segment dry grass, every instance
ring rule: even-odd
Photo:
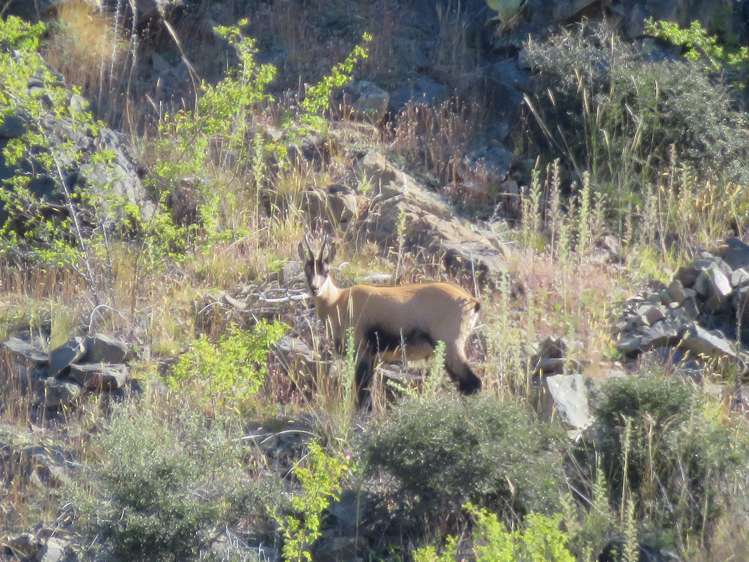
[[[445,2],[436,4],[438,28],[437,41],[434,56],[434,67],[452,82],[454,87],[460,86],[465,78],[477,68],[480,56],[478,48],[470,42],[469,29],[471,24],[466,17],[463,0],[449,0]]]
[[[124,105],[121,96],[123,88],[129,77],[132,52],[132,39],[128,36],[130,31],[123,28],[125,11],[109,14],[96,9],[84,0],[75,0],[59,4],[56,18],[46,48],[45,57],[51,66],[63,74],[67,83],[80,87],[85,96],[96,104],[98,115],[110,117],[123,111]]]
[[[481,131],[483,118],[482,109],[480,105],[453,98],[435,107],[416,103],[409,104],[397,117],[390,133],[390,152],[400,158],[404,158],[413,166],[432,177],[442,185],[456,183],[461,162],[470,144]]]

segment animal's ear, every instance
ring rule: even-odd
[[[303,262],[307,260],[307,256],[305,246],[303,241],[300,241],[298,245],[298,253],[299,257]]]

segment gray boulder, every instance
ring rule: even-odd
[[[572,374],[570,375],[557,375],[544,377],[544,382],[549,398],[546,402],[545,411],[548,416],[558,415],[569,428],[577,430],[582,430],[589,426],[593,420],[590,410],[588,399],[588,392],[586,380],[582,374]]]
[[[724,247],[718,250],[720,256],[727,265],[733,270],[744,268],[749,268],[749,245],[737,238],[729,238],[726,242]]]
[[[68,407],[73,406],[83,393],[82,387],[72,382],[51,377],[45,380],[44,385],[43,394],[40,398],[40,404],[49,410],[58,410],[64,407]]]
[[[129,371],[126,365],[122,364],[74,364],[70,365],[70,369],[68,377],[87,390],[98,391],[111,391],[123,388],[128,379]]]
[[[353,83],[346,88],[345,92],[345,96],[352,109],[352,116],[357,119],[368,121],[372,123],[380,123],[384,118],[387,113],[390,101],[390,97],[389,93],[372,82],[361,80]]]
[[[712,332],[705,329],[698,324],[694,323],[687,327],[681,339],[680,346],[698,356],[702,356],[714,358],[728,358],[734,360],[738,359],[738,355],[733,344],[724,335],[719,332]]]
[[[448,87],[441,83],[427,76],[419,76],[414,80],[406,83],[393,91],[390,97],[390,101],[389,110],[395,113],[399,112],[409,103],[429,105],[434,106],[446,100],[449,96],[450,91]]]
[[[743,267],[734,270],[731,275],[730,281],[733,288],[740,288],[749,285],[749,269]]]
[[[83,357],[86,352],[86,347],[83,338],[76,337],[50,352],[49,361],[49,377],[56,377],[67,373],[69,366]]]
[[[713,264],[708,268],[702,271],[699,275],[695,283],[694,287],[698,294],[705,298],[708,310],[712,312],[717,311],[727,302],[733,290],[731,285],[730,278],[717,264]]]
[[[0,345],[8,353],[12,355],[17,361],[21,361],[31,366],[39,366],[47,363],[49,359],[48,355],[37,348],[28,342],[15,337],[11,337]]]
[[[316,189],[303,192],[302,197],[303,205],[313,223],[321,220],[329,222],[335,225],[344,225],[358,218],[359,214],[360,199],[356,192],[346,186],[335,184],[322,189]]]
[[[81,363],[106,363],[117,364],[124,363],[129,351],[129,347],[125,342],[104,334],[97,334],[97,335],[85,337],[85,354],[81,359]]]

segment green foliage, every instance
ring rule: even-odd
[[[719,82],[714,81],[702,65],[687,61],[653,60],[639,47],[625,42],[611,29],[602,24],[571,31],[563,31],[541,42],[529,41],[527,46],[528,62],[541,77],[544,94],[526,100],[538,126],[533,135],[540,149],[547,152],[551,159],[561,155],[582,182],[584,171],[589,171],[592,190],[604,192],[616,210],[622,212],[637,205],[644,188],[655,181],[658,173],[672,165],[672,146],[676,151],[679,160],[690,165],[704,178],[735,180],[749,179],[749,172],[743,156],[749,148],[745,114],[737,110],[728,88]]]
[[[268,64],[258,64],[255,59],[257,52],[256,42],[253,38],[242,34],[241,27],[247,25],[247,20],[241,20],[238,26],[218,26],[215,30],[235,51],[239,60],[238,66],[230,68],[224,78],[215,85],[201,83],[196,109],[192,110],[184,109],[165,117],[160,124],[160,132],[162,139],[162,149],[167,148],[177,156],[167,160],[161,160],[157,163],[156,174],[159,179],[166,180],[194,175],[200,176],[211,160],[214,140],[224,143],[227,149],[238,151],[237,157],[245,156],[247,135],[253,122],[248,118],[256,107],[273,99],[266,91],[276,74],[276,68]]]
[[[85,212],[88,216],[87,223],[98,225],[109,224],[120,215],[124,202],[114,195],[109,185],[102,184],[85,193],[73,192],[67,176],[72,169],[95,170],[99,177],[116,177],[116,171],[111,168],[113,156],[110,150],[87,151],[79,139],[88,135],[97,136],[102,126],[87,109],[73,108],[70,91],[48,68],[38,51],[45,27],[42,23],[30,24],[14,16],[0,21],[0,123],[10,118],[21,120],[25,131],[19,136],[8,140],[4,145],[2,155],[6,165],[17,168],[16,175],[7,180],[0,192],[0,220],[0,251],[6,255],[24,251],[24,256],[57,266],[71,266],[83,272],[90,284],[94,284],[89,251],[80,215]],[[51,192],[41,195],[35,182],[47,176],[52,183]],[[106,233],[100,231],[94,234],[101,237]]]
[[[466,400],[453,396],[442,395],[429,398],[410,399],[399,405],[388,418],[374,423],[364,436],[363,448],[370,472],[381,470],[397,478],[397,500],[409,510],[406,516],[418,522],[419,518],[443,521],[459,517],[464,503],[469,502],[498,511],[504,521],[512,523],[531,511],[548,512],[558,505],[561,476],[561,458],[555,434],[549,427],[536,421],[518,404],[486,396]]]
[[[325,120],[323,114],[329,110],[330,98],[334,91],[348,83],[357,64],[367,57],[366,44],[372,40],[367,33],[345,60],[339,63],[318,83],[309,87],[301,104],[301,115],[288,118],[284,124],[285,139],[270,140],[255,117],[275,99],[267,92],[277,73],[274,65],[257,63],[257,41],[241,32],[248,20],[241,20],[237,26],[217,26],[216,31],[236,53],[238,61],[216,85],[201,83],[195,109],[186,108],[161,119],[156,147],[157,159],[148,184],[159,195],[179,193],[178,189],[185,178],[211,181],[198,181],[197,224],[182,228],[183,236],[210,248],[215,242],[229,242],[252,235],[247,225],[259,219],[262,194],[267,182],[267,158],[273,157],[279,167],[287,164],[287,145],[312,130],[324,130]],[[249,176],[251,181],[241,181]]]
[[[567,547],[570,537],[560,529],[562,514],[550,516],[532,513],[525,518],[522,530],[509,531],[496,515],[490,511],[467,504],[466,509],[476,522],[472,537],[473,551],[476,562],[574,562],[575,558]],[[458,555],[458,540],[454,537],[449,537],[442,554],[438,555],[435,548],[430,546],[419,549],[413,553],[415,562],[453,562],[460,559]]]
[[[188,383],[197,385],[206,400],[236,408],[256,394],[261,387],[267,375],[267,358],[271,346],[280,339],[286,330],[286,326],[278,322],[269,323],[262,320],[251,330],[244,330],[234,327],[215,344],[203,336],[196,340],[188,351],[180,357],[171,372],[168,379],[170,386],[176,388]]]
[[[688,384],[674,378],[656,377],[631,377],[611,380],[605,385],[601,402],[597,408],[599,443],[603,469],[611,488],[611,496],[625,515],[620,518],[626,522],[627,501],[638,509],[637,518],[680,531],[684,540],[690,532],[698,532],[704,538],[709,530],[704,526],[716,519],[734,496],[734,487],[749,464],[749,444],[742,434],[745,430],[737,421],[723,418],[698,391]]]
[[[232,47],[238,58],[238,64],[228,70],[224,78],[214,85],[202,82],[195,109],[182,109],[163,118],[159,127],[159,138],[156,147],[159,157],[148,182],[161,197],[173,192],[184,178],[204,178],[217,162],[225,163],[227,158],[234,162],[242,163],[253,159],[249,149],[259,147],[259,132],[255,131],[256,143],[247,142],[255,125],[253,115],[262,106],[274,100],[267,90],[278,70],[272,65],[257,63],[256,57],[258,50],[254,39],[242,33],[241,28],[247,25],[247,20],[241,20],[237,26],[218,26],[215,30]],[[250,217],[240,219],[241,227],[227,228],[228,220],[220,220],[235,207],[237,194],[231,190],[224,194],[213,184],[199,182],[200,192],[197,208],[202,230],[208,244],[223,240],[231,240],[249,234],[244,226]],[[255,157],[253,168],[257,171],[262,171]],[[250,201],[256,200],[251,192],[244,195]]]
[[[749,65],[749,48],[745,47],[730,49],[720,44],[717,37],[709,34],[698,20],[693,21],[689,27],[683,28],[674,22],[649,18],[645,22],[645,33],[654,37],[668,42],[683,49],[684,55],[687,59],[704,64],[708,70],[715,72],[728,71],[745,74]]]
[[[293,562],[312,561],[311,548],[316,540],[321,536],[322,517],[332,501],[338,500],[341,489],[341,481],[349,471],[349,465],[347,459],[341,455],[328,455],[318,443],[312,442],[309,447],[306,465],[296,465],[292,473],[298,479],[301,490],[291,498],[291,512],[284,515],[277,513],[274,516],[284,539],[282,554],[284,562]]]
[[[324,126],[323,114],[329,110],[331,97],[335,91],[344,87],[351,81],[354,70],[359,63],[368,58],[368,44],[374,39],[370,33],[363,33],[361,43],[355,46],[346,58],[333,66],[330,72],[317,83],[307,88],[305,92],[305,96],[301,103],[302,114],[301,121],[301,126],[315,130],[321,130]]]
[[[83,535],[90,550],[98,551],[98,559],[179,561],[197,559],[200,553],[208,549],[220,530],[236,527],[240,522],[266,516],[264,505],[275,503],[278,491],[276,485],[248,474],[245,468],[246,453],[234,435],[241,434],[241,428],[215,418],[209,422],[186,409],[173,418],[166,418],[166,413],[154,405],[128,404],[115,409],[112,419],[101,434],[100,451],[92,463],[84,468],[85,475],[69,490],[77,514],[76,527]]]

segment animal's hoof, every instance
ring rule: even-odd
[[[459,383],[459,389],[462,394],[469,395],[478,393],[482,387],[482,383],[479,378],[475,376],[471,378],[466,380],[461,380]]]

